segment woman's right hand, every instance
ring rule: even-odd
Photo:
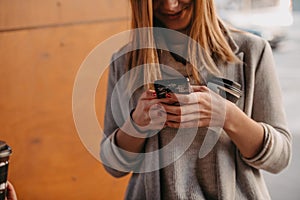
[[[157,99],[156,94],[154,90],[148,90],[143,92],[138,101],[135,110],[131,114],[131,119],[134,123],[135,128],[137,132],[146,132],[154,130],[160,130],[165,126],[166,118],[166,113],[161,105],[162,102],[166,102],[170,101],[167,98],[163,99]],[[116,136],[116,145],[125,150],[130,152],[139,153],[143,150],[145,141],[145,137],[137,137],[132,135],[126,132],[126,128],[124,129],[119,129]]]
[[[164,112],[163,105],[162,107],[160,103],[166,103],[170,100],[166,99],[158,99],[154,90],[145,90],[147,91],[143,92],[139,99],[136,107],[133,113],[132,114],[132,120],[133,120],[135,124],[139,126],[138,128],[143,131],[152,130],[158,130],[162,129],[165,125],[166,119],[166,113]]]

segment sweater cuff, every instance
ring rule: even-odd
[[[249,165],[257,169],[263,169],[269,172],[274,173],[278,173],[288,165],[290,160],[291,148],[290,140],[284,132],[277,131],[281,129],[276,129],[273,127],[267,124],[263,123],[260,124],[264,127],[265,137],[263,147],[260,153],[256,156],[254,158],[248,159],[242,157],[243,160]]]
[[[266,158],[269,151],[271,147],[271,137],[270,132],[264,123],[259,123],[262,125],[264,132],[264,137],[263,146],[260,152],[255,156],[251,158],[245,158],[245,157],[241,155],[242,158],[245,162],[254,167],[257,167],[257,165],[260,165]]]
[[[117,129],[102,143],[101,152],[101,156],[103,164],[118,171],[123,172],[137,171],[140,164],[143,158],[143,153],[135,153],[126,151],[121,148],[117,146],[115,140],[116,134],[119,129]]]
[[[111,137],[112,149],[117,158],[123,163],[128,166],[132,165],[136,165],[138,163],[139,159],[143,153],[135,153],[124,150],[116,145],[116,141],[115,136],[116,138],[116,131]]]

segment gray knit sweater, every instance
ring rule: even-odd
[[[195,130],[186,130],[184,134],[178,133],[176,129],[166,128],[162,130],[157,134],[147,139],[145,146],[145,152],[150,154],[135,155],[121,150],[115,146],[114,137],[121,124],[125,122],[129,112],[124,114],[121,110],[125,103],[120,101],[120,90],[116,98],[112,98],[112,93],[115,85],[125,72],[124,57],[120,51],[113,56],[114,61],[110,67],[104,132],[107,137],[102,139],[100,156],[108,172],[115,177],[122,177],[133,171],[127,190],[125,199],[224,199],[228,200],[255,199],[271,199],[260,170],[265,170],[272,173],[278,173],[288,165],[291,155],[291,136],[288,130],[283,108],[280,89],[274,67],[273,55],[267,42],[260,38],[246,33],[230,32],[228,38],[230,46],[243,63],[224,65],[219,61],[218,65],[223,77],[236,81],[242,85],[243,95],[237,102],[237,106],[253,119],[263,125],[265,134],[263,148],[253,159],[245,159],[224,131],[222,133],[217,143],[209,154],[203,158],[199,158],[198,153],[208,129],[202,128]],[[137,90],[130,102],[128,111],[134,108],[141,91]],[[156,151],[168,145],[167,151]],[[116,117],[116,111],[120,111]],[[173,142],[176,135],[177,140]]]

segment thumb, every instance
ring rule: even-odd
[[[210,90],[205,86],[199,85],[192,85],[191,87],[193,92],[206,92]]]
[[[155,99],[156,97],[156,92],[153,90],[147,90],[141,95],[141,99]]]

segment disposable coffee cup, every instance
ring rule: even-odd
[[[241,86],[240,84],[234,81],[228,79],[217,77],[213,77],[209,79],[207,83],[207,87],[211,89],[213,91],[217,93],[228,100],[234,103],[238,102],[237,101],[241,96],[242,95]]]
[[[11,155],[12,151],[10,147],[3,141],[0,141],[0,200],[5,200],[7,189],[7,179],[9,160],[9,156]]]

